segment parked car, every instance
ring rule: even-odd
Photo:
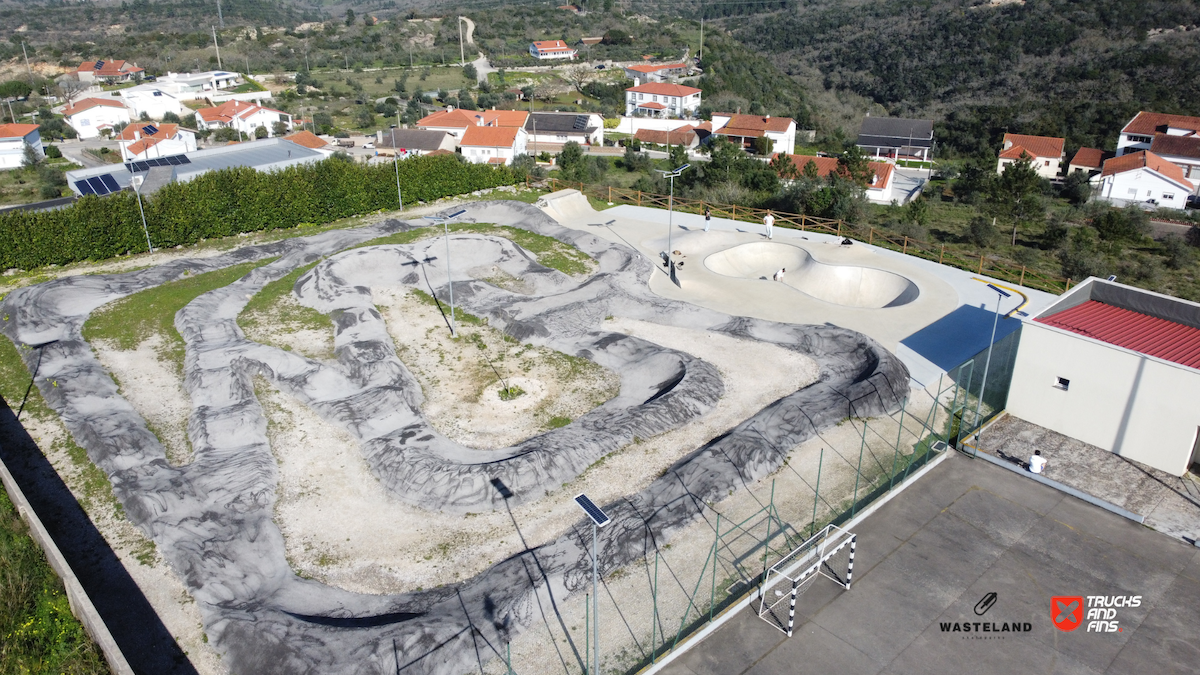
[[[372,150],[375,149],[375,145],[371,142],[367,142],[360,146],[364,149]]]
[[[606,66],[605,64],[599,64],[595,66],[596,71],[597,70],[603,70],[607,67]]]
[[[1186,199],[1185,207],[1187,208],[1200,209],[1200,195],[1189,195]]]

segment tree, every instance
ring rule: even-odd
[[[1088,202],[1091,195],[1092,189],[1089,180],[1089,173],[1081,171],[1076,171],[1071,173],[1064,179],[1060,194],[1065,198],[1073,205],[1082,205]]]
[[[649,157],[637,150],[632,143],[625,146],[624,154],[622,160],[622,166],[629,172],[645,172],[649,171],[652,165]]]
[[[468,63],[462,68],[463,77],[473,83],[477,82],[478,78],[478,73],[473,63]]]
[[[583,157],[582,149],[578,142],[572,141],[568,141],[556,156],[558,164],[563,171],[570,171],[582,161]]]
[[[88,89],[91,85],[79,81],[76,77],[68,76],[64,76],[57,80],[57,86],[66,104],[69,106],[73,103],[75,98],[81,94],[84,90]]]
[[[602,38],[601,43],[607,45],[629,45],[633,44],[633,39],[628,33],[620,29],[615,28],[607,31]]]
[[[366,105],[357,107],[354,115],[354,119],[357,126],[361,128],[368,128],[374,124],[374,114]]]
[[[272,125],[272,135],[278,137],[284,136],[288,133],[288,129],[286,123],[279,121],[275,121]]]
[[[784,153],[777,153],[768,165],[783,179],[793,180],[800,176],[800,171],[796,166],[791,155]]]
[[[43,158],[31,144],[25,142],[22,155],[22,167],[26,169],[34,169],[40,164]]]
[[[669,151],[669,158],[672,168],[677,168],[686,164],[688,160],[686,148],[682,145],[677,144],[675,145],[671,145]]]
[[[168,111],[169,112],[164,113],[163,120],[164,123],[170,123],[179,124],[181,123],[181,119],[176,113]]]
[[[1045,189],[1046,180],[1039,176],[1027,157],[1023,158],[1006,166],[998,179],[991,182],[988,200],[993,214],[1008,219],[1012,224],[1011,244],[1016,245],[1017,235],[1019,228],[1041,219],[1046,211],[1041,197]]]
[[[864,187],[872,181],[875,171],[870,166],[868,157],[864,155],[861,148],[852,143],[847,143],[844,150],[838,158],[838,165],[837,174]]]
[[[810,180],[816,180],[820,178],[819,169],[814,160],[810,159],[805,163],[802,173],[803,177]]]
[[[1062,275],[1072,280],[1081,280],[1091,276],[1104,276],[1105,261],[1097,249],[1094,230],[1083,227],[1073,229],[1068,239],[1058,251],[1057,256],[1060,262]]]
[[[563,76],[576,90],[581,95],[585,94],[584,88],[592,79],[595,71],[585,63],[578,63],[567,68],[563,74]]]
[[[996,244],[1000,236],[993,223],[994,220],[981,215],[977,215],[969,222],[967,234],[967,239],[973,244],[982,248],[988,248]]]
[[[1122,209],[1106,208],[1091,220],[1091,224],[1099,235],[1102,240],[1122,242],[1136,242],[1150,232],[1149,216],[1136,205],[1132,204]]]
[[[32,89],[29,83],[21,80],[10,80],[0,84],[0,98],[23,98],[27,97],[32,93]]]
[[[773,152],[774,141],[764,136],[755,138],[753,146],[755,154],[762,156],[768,156]]]
[[[356,19],[355,13],[353,9],[347,9],[345,17],[345,25],[349,26],[353,25]]]
[[[261,125],[256,128],[254,134],[255,139],[263,139],[269,137],[269,131],[265,126]]]

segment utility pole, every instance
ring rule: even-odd
[[[217,4],[219,23],[220,27],[224,30],[223,15],[220,0],[217,0]]]
[[[215,27],[212,27],[212,33],[218,66],[219,70],[223,68],[219,52],[219,44],[217,39],[217,35],[215,31]]]
[[[701,23],[700,40],[700,46],[698,56],[702,59],[703,54],[704,34],[704,18],[702,13]]]
[[[25,42],[22,42],[22,49],[24,56],[27,68],[28,75],[30,80],[31,87],[34,87],[34,82],[33,75],[27,53],[26,48]]]
[[[458,26],[460,41],[460,61],[462,66],[465,67],[465,48],[463,40],[462,27],[462,23],[463,17],[459,16],[458,19]]]

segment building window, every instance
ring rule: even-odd
[[[1128,190],[1128,194],[1131,196],[1136,197],[1137,195],[1137,190],[1136,188],[1132,188]]]
[[[1048,160],[1045,161],[1045,166],[1049,167],[1050,165],[1050,161]]]
[[[1162,198],[1165,200],[1174,200],[1175,197],[1173,193],[1163,193]]]
[[[1066,391],[1069,389],[1070,381],[1069,379],[1061,377],[1056,377],[1056,379],[1054,387],[1061,390]]]
[[[1148,143],[1152,142],[1152,138],[1147,136],[1133,135],[1127,135],[1127,139],[1131,142],[1136,143]]]

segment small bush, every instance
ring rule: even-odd
[[[55,159],[62,158],[62,153],[60,149],[55,145],[47,145],[44,149],[47,158]]]
[[[1000,234],[993,223],[992,219],[982,216],[975,216],[969,223],[966,235],[969,242],[982,248],[988,248],[995,245],[1000,240]]]

